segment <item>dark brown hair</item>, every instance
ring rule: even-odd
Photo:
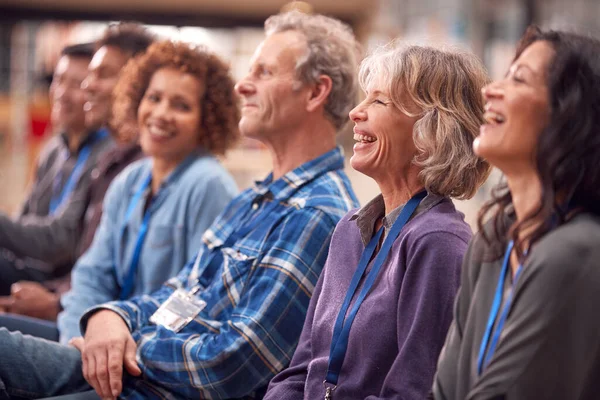
[[[535,163],[541,182],[542,190],[538,207],[520,222],[515,222],[511,194],[505,182],[500,183],[492,192],[492,200],[485,204],[479,214],[479,227],[486,242],[499,249],[498,242],[503,243],[510,239],[514,240],[517,254],[522,259],[525,250],[524,243],[532,245],[552,229],[564,223],[576,212],[587,212],[600,216],[600,41],[592,38],[560,31],[542,31],[536,27],[530,27],[519,42],[515,59],[530,45],[538,41],[545,41],[553,47],[555,54],[548,66],[547,84],[549,96],[550,114],[549,122],[539,137],[535,154]],[[490,224],[484,231],[484,221],[488,213],[493,213]],[[520,231],[537,226],[523,237],[519,238]],[[497,250],[489,256],[496,258],[501,257]]]
[[[105,46],[113,46],[130,55],[135,56],[145,51],[156,39],[154,35],[152,34],[140,24],[129,22],[122,22],[109,25],[104,32],[102,37],[96,42],[96,49]]]
[[[65,46],[62,50],[60,54],[63,56],[91,59],[93,57],[95,50],[93,43],[80,43],[82,44],[77,44]]]
[[[120,140],[128,142],[136,140],[138,134],[137,113],[139,105],[154,73],[161,68],[171,68],[196,77],[204,85],[204,90],[198,94],[201,113],[199,132],[201,146],[216,154],[223,154],[238,138],[239,111],[234,90],[234,84],[226,64],[215,55],[202,48],[183,43],[167,41],[160,41],[151,45],[145,53],[129,61],[125,67],[114,91],[113,114],[111,125]]]

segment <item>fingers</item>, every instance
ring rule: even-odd
[[[122,373],[123,351],[115,351],[105,347],[98,347],[100,348],[85,349],[83,358],[84,362],[82,371],[86,380],[93,388],[102,399],[115,398],[122,391]]]
[[[2,310],[5,312],[9,312],[14,303],[14,299],[10,296],[0,296],[0,310]]]
[[[95,353],[95,360],[96,366],[95,371],[98,384],[100,390],[97,389],[98,394],[103,398],[110,397],[112,394],[109,375],[108,366],[108,361],[109,353],[102,351]]]
[[[74,347],[77,349],[82,353],[83,353],[84,347],[84,339],[81,337],[74,337],[76,338],[72,338],[68,343],[69,345]]]
[[[134,376],[139,376],[142,372],[137,363],[136,358],[136,354],[137,346],[135,342],[131,336],[130,336],[126,342],[125,347],[125,352],[124,361],[125,367],[128,373]]]
[[[109,349],[108,359],[109,391],[111,396],[116,397],[120,394],[122,390],[123,368],[123,346],[116,345]]]

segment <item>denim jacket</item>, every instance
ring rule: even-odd
[[[233,179],[214,157],[204,154],[194,154],[182,162],[165,180],[149,205],[148,210],[151,214],[146,235],[142,247],[131,296],[150,293],[159,288],[164,281],[177,274],[187,261],[193,257],[201,242],[202,235],[216,217],[236,194],[237,188]],[[60,299],[64,309],[58,317],[58,325],[62,344],[79,335],[79,319],[89,307],[119,298],[125,276],[130,267],[144,215],[146,199],[150,192],[149,188],[132,210],[131,217],[126,222],[125,217],[134,196],[151,172],[152,160],[148,158],[133,163],[119,175],[111,185],[104,199],[102,219],[90,248],[77,262],[72,274],[72,289]]]

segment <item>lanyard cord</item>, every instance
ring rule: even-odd
[[[382,235],[383,227],[377,232],[367,245],[361,256],[357,269],[354,274],[335,323],[331,345],[328,368],[325,382],[335,386],[338,381],[340,371],[346,354],[351,327],[361,305],[374,284],[380,270],[387,258],[392,246],[402,229],[411,217],[423,198],[427,195],[427,191],[422,191],[411,198],[402,210],[389,232],[374,260],[372,269],[367,276],[364,285],[360,291],[352,308],[346,317],[351,302]]]

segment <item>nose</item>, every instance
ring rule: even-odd
[[[51,88],[51,91],[52,97],[54,101],[58,101],[62,99],[66,94],[67,90],[66,91],[65,85],[59,84]]]
[[[235,91],[241,96],[248,96],[253,94],[257,91],[254,85],[247,76],[246,76],[236,83],[235,87]]]
[[[157,103],[155,103],[151,110],[151,116],[154,118],[158,119],[163,120],[163,121],[168,120],[170,113],[169,105],[167,99],[163,99]]]
[[[503,98],[502,97],[504,96],[504,91],[501,86],[499,82],[492,82],[481,89],[484,100],[489,101],[487,100]]]
[[[87,92],[91,92],[95,91],[96,87],[96,79],[90,74],[88,74],[81,84],[81,89]]]
[[[354,122],[365,121],[367,118],[367,114],[363,106],[363,103],[361,102],[354,108],[349,112],[349,116],[350,120]]]

